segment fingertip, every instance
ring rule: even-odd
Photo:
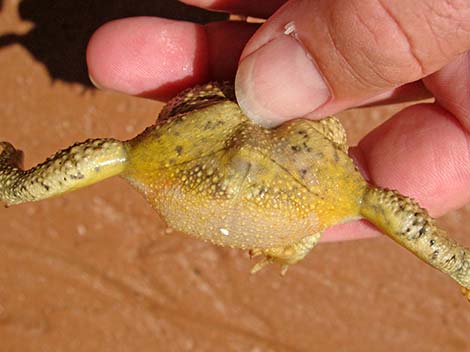
[[[135,17],[109,22],[99,28],[90,39],[87,49],[87,62],[90,76],[97,86],[133,95],[162,98],[174,95],[182,89],[188,86],[207,79],[208,75],[207,70],[207,40],[204,27],[197,24],[150,17]]]

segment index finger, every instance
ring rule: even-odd
[[[226,80],[234,77],[240,55],[245,43],[258,27],[257,25],[239,22],[216,22],[205,25],[152,17],[135,17],[112,21],[99,28],[90,39],[87,50],[87,62],[90,76],[94,83],[99,87],[122,92],[127,94],[143,96],[162,100],[166,100],[188,87],[209,80]]]

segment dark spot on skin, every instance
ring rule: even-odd
[[[69,175],[71,179],[75,179],[73,180],[79,179],[83,179],[85,177],[82,173],[78,172],[76,175],[70,174],[72,175]]]
[[[447,264],[452,261],[455,261],[456,259],[455,253],[453,256],[452,254],[452,257],[446,260],[445,263]]]
[[[422,234],[423,236],[425,232],[425,228],[423,227],[419,230],[418,234],[418,238],[422,236]]]
[[[301,147],[297,145],[292,145],[291,148],[294,152],[299,152],[301,149]]]
[[[303,142],[303,146],[305,151],[310,153],[311,151],[312,153],[312,148],[305,142]]]
[[[260,188],[258,192],[257,197],[262,197],[266,194],[267,190],[267,189],[263,187],[264,188]]]
[[[213,121],[209,120],[204,124],[203,128],[204,130],[208,130],[212,128],[212,122]]]
[[[411,232],[409,231],[411,230],[409,226],[408,229],[407,227],[405,231],[406,233]]]
[[[432,257],[433,260],[437,258],[439,254],[439,250],[437,249],[433,252]]]
[[[178,145],[175,147],[175,151],[177,152],[178,156],[182,156],[181,155],[183,148],[182,146]]]
[[[334,152],[334,158],[336,163],[340,162],[339,161],[339,155],[337,149],[335,149]]]
[[[44,189],[47,191],[51,190],[49,189],[51,188],[47,185],[43,184]]]
[[[435,244],[435,240],[431,239],[429,242],[431,247],[432,246]]]
[[[306,174],[307,172],[307,169],[302,169],[301,168],[300,173],[303,178]]]
[[[97,166],[94,168],[95,172],[99,172],[100,170],[100,166]]]
[[[218,127],[222,126],[225,124],[224,120],[209,120],[204,124],[203,129],[204,130],[209,130],[214,129]]]

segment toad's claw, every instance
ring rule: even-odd
[[[254,265],[250,271],[251,274],[254,274],[258,272],[263,269],[263,268],[269,264],[273,263],[273,262],[272,258],[265,257]]]
[[[278,247],[267,249],[252,249],[249,253],[251,258],[264,254],[264,258],[254,265],[251,271],[252,274],[256,273],[262,269],[267,265],[273,263],[279,263],[281,266],[281,276],[285,275],[288,269],[288,266],[296,263],[304,258],[316,244],[321,236],[321,232],[305,237],[293,244],[285,247]]]
[[[254,265],[250,271],[251,274],[255,274],[261,270],[266,266],[275,262],[276,261],[274,258],[266,257],[264,258]],[[280,274],[281,276],[285,276],[289,266],[288,264],[281,264],[281,269]]]
[[[282,265],[281,268],[280,274],[281,276],[285,276],[289,267],[289,265],[285,264],[286,265]]]
[[[462,294],[466,297],[469,302],[470,302],[470,289],[467,288],[462,286],[461,289]]]
[[[249,250],[248,254],[249,254],[250,259],[252,259],[259,256],[263,254],[263,251],[260,249],[251,249],[253,250]]]

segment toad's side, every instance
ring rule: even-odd
[[[447,273],[466,288],[470,287],[470,255],[468,250],[452,242],[434,224],[433,220],[413,201],[395,192],[369,187],[358,172],[348,155],[344,130],[336,119],[328,118],[320,121],[294,120],[273,129],[265,129],[250,122],[243,114],[234,100],[232,87],[224,84],[210,84],[185,91],[170,102],[161,113],[158,123],[130,141],[122,142],[112,139],[97,139],[78,144],[58,153],[33,169],[25,171],[21,170],[21,153],[5,142],[0,144],[3,150],[0,156],[0,199],[9,205],[51,197],[77,189],[119,173],[138,189],[171,227],[219,245],[247,249],[263,258],[252,270],[257,271],[270,262],[280,262],[284,272],[288,265],[299,261],[315,246],[323,230],[335,224],[362,217],[367,218],[395,240],[438,269]]]

